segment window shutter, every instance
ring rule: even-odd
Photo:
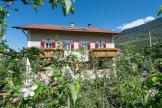
[[[41,48],[45,48],[45,43],[42,39],[40,43]]]
[[[89,51],[90,47],[90,43],[91,42],[87,41],[87,48]]]
[[[95,43],[95,48],[98,48],[98,42]]]
[[[56,48],[56,42],[53,40],[51,44],[53,44],[51,46],[52,48]]]
[[[106,42],[103,42],[103,48],[106,48]]]
[[[71,46],[71,50],[74,50],[74,43],[72,39],[70,44]]]

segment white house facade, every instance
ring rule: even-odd
[[[42,24],[29,24],[31,25],[26,25],[16,26],[12,28],[21,29],[28,39],[27,47],[36,47],[41,48],[45,50],[57,49],[60,47],[64,49],[64,55],[67,56],[68,54],[68,52],[73,51],[80,48],[84,48],[87,52],[87,56],[85,60],[86,61],[88,61],[90,58],[89,54],[91,53],[89,52],[94,52],[95,56],[98,57],[112,57],[116,55],[117,49],[115,48],[114,41],[114,37],[118,35],[118,33],[109,30],[105,30],[96,28],[90,26],[86,27],[77,27],[73,25],[67,26],[61,26]],[[82,56],[80,55],[77,53],[78,56]]]

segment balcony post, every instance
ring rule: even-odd
[[[28,58],[26,58],[26,74],[25,72],[26,82],[28,77],[28,76],[31,72],[30,62]]]

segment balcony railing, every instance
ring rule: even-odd
[[[112,58],[118,55],[118,51],[120,51],[116,48],[92,48],[89,52],[89,57],[91,58],[102,57],[100,58],[104,57],[107,57]],[[41,48],[41,52],[40,57],[43,58],[50,58],[59,56],[60,58],[60,56],[64,57],[64,49],[59,49],[47,48],[43,48],[42,50]],[[24,48],[27,49],[31,49],[29,48]]]
[[[64,49],[59,49],[47,48],[43,48],[42,51],[41,56],[40,54],[41,58],[51,58],[58,55],[60,56],[64,56]]]
[[[95,57],[109,57],[113,58],[113,57],[117,56],[119,50],[116,48],[95,48],[91,49],[89,53],[90,57],[94,58]]]

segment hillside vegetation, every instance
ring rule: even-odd
[[[122,31],[120,36],[116,39],[116,43],[117,47],[121,48],[126,47],[132,45],[136,47],[137,48],[139,48],[144,47],[149,45],[149,31],[151,32],[152,40],[153,43],[155,43],[161,40],[162,40],[162,17],[159,18],[155,20],[140,26],[124,30],[125,31]]]

